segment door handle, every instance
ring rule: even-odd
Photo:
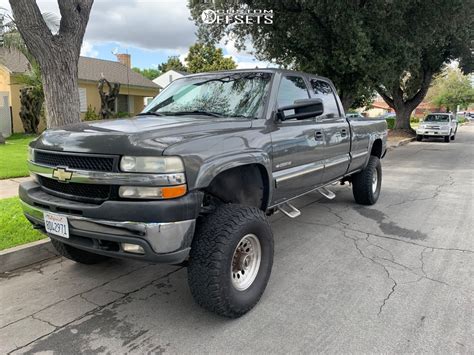
[[[322,139],[323,136],[321,131],[316,131],[315,134],[315,139],[318,139],[316,140]]]
[[[344,137],[345,137],[347,133],[346,129],[342,129],[341,132],[341,136]]]

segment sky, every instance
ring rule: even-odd
[[[187,50],[196,40],[196,28],[193,21],[189,19],[190,15],[186,0],[95,0],[91,12],[80,55],[116,61],[114,53],[130,53],[132,60],[132,66],[142,68],[152,68],[165,61],[169,56],[178,55],[183,61],[186,56]],[[257,61],[250,53],[239,53],[231,43],[226,45],[222,43],[224,54],[233,58],[240,68],[267,67],[268,63]],[[41,12],[54,12],[60,17],[57,0],[36,0]],[[8,0],[0,0],[0,8],[10,9]]]

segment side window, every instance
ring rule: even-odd
[[[311,79],[311,84],[313,92],[311,97],[322,99],[324,107],[324,115],[331,114],[335,114],[336,116],[340,115],[334,93],[330,85],[326,82],[319,80]]]
[[[308,91],[305,83],[302,77],[294,76],[286,76],[282,78],[279,89],[277,100],[278,107],[280,107],[294,104],[295,100],[308,99],[309,97]]]

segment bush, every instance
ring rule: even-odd
[[[418,123],[420,122],[420,118],[418,118],[413,116],[411,117],[410,118],[410,123]]]
[[[388,129],[394,129],[395,125],[395,117],[388,117],[390,118],[386,118],[386,122],[387,122]]]
[[[99,115],[95,112],[95,108],[91,108],[93,107],[90,105],[89,105],[86,112],[85,111],[84,121],[92,121],[97,120],[99,119]]]
[[[126,118],[130,117],[130,113],[126,112],[118,111],[120,112],[118,112],[114,114],[114,118]]]

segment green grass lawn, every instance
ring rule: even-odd
[[[0,199],[0,250],[9,248],[45,238],[46,236],[34,229],[28,220],[24,217],[18,196],[12,198]]]
[[[15,134],[6,139],[6,144],[0,146],[0,179],[28,176],[29,175],[26,162],[27,158],[27,149],[29,142],[33,140],[36,136],[19,134]]]

